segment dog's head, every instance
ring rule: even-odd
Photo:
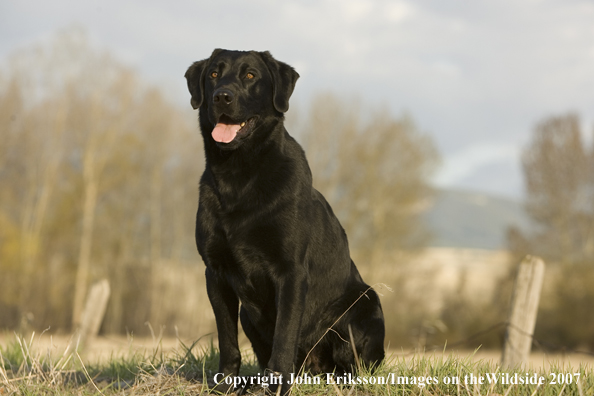
[[[194,109],[200,109],[201,126],[205,135],[209,133],[214,142],[222,149],[235,149],[265,128],[260,128],[267,119],[282,117],[289,107],[289,100],[299,75],[292,67],[273,58],[269,52],[243,51],[234,51],[215,49],[210,58],[192,64],[185,75],[191,96],[191,104]]]

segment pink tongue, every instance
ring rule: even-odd
[[[214,128],[211,134],[214,140],[218,142],[224,143],[228,143],[232,141],[235,137],[241,126],[237,124],[226,124],[219,121]]]

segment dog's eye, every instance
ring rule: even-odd
[[[214,78],[218,77],[218,72],[214,71],[213,72],[212,71],[210,75],[213,79]]]
[[[255,77],[253,73],[247,73],[246,76],[247,79],[253,79]]]

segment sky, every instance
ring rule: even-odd
[[[207,58],[214,48],[268,50],[278,59],[294,66],[301,76],[291,101],[302,107],[317,93],[330,91],[358,99],[370,108],[386,108],[396,116],[406,113],[412,117],[420,129],[432,137],[442,157],[442,163],[432,179],[438,187],[465,189],[519,199],[523,196],[521,153],[529,142],[534,126],[546,117],[574,112],[580,115],[585,133],[591,137],[594,125],[594,0],[416,0],[286,0],[162,1],[88,0],[82,1],[60,0],[0,0],[0,65],[15,51],[52,38],[56,32],[74,26],[83,27],[93,43],[112,52],[123,63],[134,68],[147,80],[164,88],[170,97],[188,107],[189,99],[183,75],[193,61]]]

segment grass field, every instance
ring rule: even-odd
[[[0,395],[211,395],[212,379],[218,368],[218,352],[208,341],[194,344],[159,340],[146,343],[143,347],[134,347],[134,343],[111,351],[109,356],[93,354],[83,356],[40,343],[36,337],[25,339],[12,336],[12,340],[2,339],[0,349]],[[574,365],[565,360],[556,361],[543,357],[542,364],[532,363],[529,370],[505,370],[498,367],[496,356],[480,351],[466,354],[444,353],[401,355],[393,353],[377,371],[371,373],[360,368],[354,376],[333,376],[326,374],[315,377],[305,374],[298,375],[292,390],[294,395],[311,395],[324,394],[344,396],[361,395],[447,395],[485,396],[490,395],[556,395],[594,395],[594,374],[591,363],[578,363]],[[244,378],[261,383],[267,378],[259,375],[259,369],[250,353],[246,351],[241,373]],[[262,388],[255,386],[250,390],[263,395]]]

